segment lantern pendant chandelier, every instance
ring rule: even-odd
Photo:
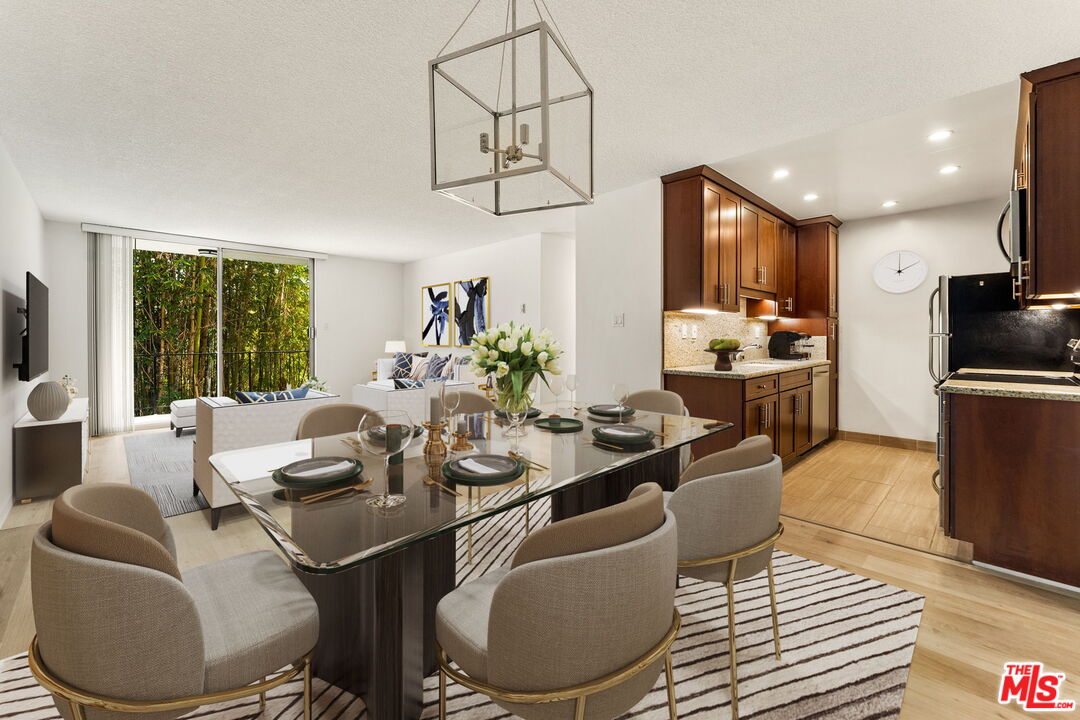
[[[431,190],[496,216],[593,203],[593,91],[569,49],[544,0],[531,2],[537,21],[518,28],[518,0],[507,0],[498,15],[503,34],[447,53],[447,48],[469,24],[482,0],[478,0],[429,66],[431,157]]]

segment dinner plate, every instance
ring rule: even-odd
[[[284,487],[296,489],[310,489],[331,485],[356,476],[362,472],[363,464],[359,459],[334,456],[305,459],[291,463],[274,471],[271,476],[274,482]]]
[[[443,474],[450,479],[464,484],[481,485],[505,483],[516,479],[524,473],[525,467],[524,463],[519,460],[502,455],[484,454],[476,454],[454,459],[444,463],[442,467]]]
[[[555,433],[568,433],[581,431],[583,427],[582,421],[573,418],[559,417],[538,418],[534,423],[535,427]]]
[[[608,417],[623,418],[633,416],[635,412],[634,408],[627,406],[622,406],[611,404],[590,405],[586,410],[591,414],[600,417]]]
[[[642,445],[650,442],[655,438],[655,434],[652,430],[634,425],[618,424],[593,428],[592,432],[595,439],[601,442],[624,446],[637,445]]]
[[[371,428],[369,432],[372,437],[378,440],[385,438],[385,433],[386,425],[378,425]],[[425,431],[422,425],[418,424],[414,426],[413,433],[414,438],[419,436]]]

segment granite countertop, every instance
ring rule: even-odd
[[[669,375],[683,375],[735,379],[746,379],[831,364],[829,360],[816,359],[802,360],[781,360],[768,359],[764,360],[749,360],[733,362],[731,371],[716,371],[711,364],[668,368],[664,369],[663,373]]]
[[[940,391],[960,394],[1071,401],[1080,402],[1080,385],[1050,385],[1010,382],[997,382],[986,380],[966,380],[950,379],[938,387]],[[1075,373],[1050,371],[1022,371],[962,368],[959,372],[967,372],[987,374],[1018,374],[1048,377],[1070,377]]]

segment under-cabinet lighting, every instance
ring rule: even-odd
[[[1054,303],[1050,305],[1051,309],[1056,310],[1065,310],[1068,306],[1064,303]]]
[[[702,308],[685,308],[680,311],[682,312],[694,314],[709,315],[720,314],[720,311],[714,309]]]
[[[953,131],[948,129],[942,129],[932,132],[927,138],[928,140],[934,142],[940,142],[947,139],[953,135]]]

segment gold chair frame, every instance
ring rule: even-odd
[[[46,667],[40,655],[36,634],[30,645],[27,657],[29,667],[36,680],[49,692],[67,702],[74,720],[86,720],[84,708],[89,707],[110,711],[130,713],[146,713],[194,708],[255,695],[260,696],[260,713],[265,709],[265,693],[303,674],[303,694],[304,720],[311,720],[311,653],[307,654],[287,669],[259,682],[234,689],[167,700],[149,701],[128,700],[99,696],[71,686],[51,673]]]
[[[774,533],[764,540],[750,547],[720,556],[690,560],[680,560],[678,564],[680,568],[699,567],[729,562],[726,586],[728,618],[729,659],[731,706],[733,720],[738,720],[737,656],[735,622],[734,595],[733,586],[738,559],[754,554],[776,543],[785,530],[782,521]],[[772,558],[771,553],[767,565],[775,653],[777,660],[781,658],[780,636]]]
[[[635,661],[599,679],[567,688],[543,691],[513,691],[475,680],[452,667],[444,650],[437,644],[437,654],[439,669],[439,720],[446,720],[446,680],[448,676],[459,684],[496,700],[521,704],[537,704],[570,700],[575,700],[575,720],[583,720],[587,697],[623,683],[652,665],[663,656],[665,664],[666,682],[670,720],[677,720],[671,647],[681,627],[681,616],[675,609],[671,626],[659,643]]]

